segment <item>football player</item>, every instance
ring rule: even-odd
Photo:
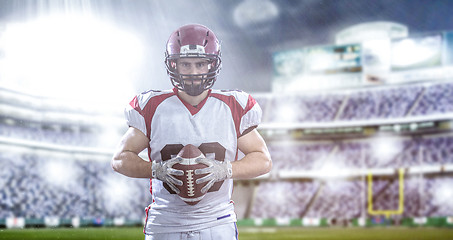
[[[179,28],[170,35],[166,46],[165,63],[168,75],[174,88],[170,90],[160,91],[151,90],[135,96],[124,111],[129,128],[122,138],[112,159],[112,166],[115,171],[130,177],[151,179],[150,189],[153,200],[146,210],[146,220],[144,228],[145,239],[201,239],[230,240],[238,238],[234,208],[231,198],[234,179],[247,179],[256,177],[269,172],[273,165],[265,142],[256,129],[261,120],[262,110],[252,96],[242,91],[224,91],[211,89],[215,82],[221,68],[221,54],[219,41],[214,33],[206,27],[198,24],[189,24]],[[201,192],[206,192],[204,198],[196,205],[188,205],[177,196],[178,188],[182,183],[174,177],[180,175],[182,171],[171,167],[180,160],[175,155],[187,144],[197,146],[206,157],[198,160],[209,167],[195,171],[195,174],[208,174],[196,183],[208,182]],[[147,148],[151,163],[139,157],[139,153]],[[238,150],[245,154],[238,160]]]

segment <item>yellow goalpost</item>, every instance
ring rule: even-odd
[[[404,211],[404,169],[400,168],[398,172],[399,172],[399,200],[398,209],[392,210],[374,210],[373,205],[373,181],[372,177],[373,177],[372,173],[368,173],[368,213],[371,215],[385,215],[387,219],[391,215],[399,215],[403,213]]]

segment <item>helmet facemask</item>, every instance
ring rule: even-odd
[[[192,96],[196,96],[211,88],[215,82],[221,68],[221,59],[220,42],[212,31],[203,25],[197,24],[189,24],[181,27],[174,31],[167,42],[167,46],[165,54],[165,63],[168,74],[174,87],[181,91],[183,91]],[[180,70],[176,67],[179,60],[185,58],[199,59],[208,63],[208,71],[204,68],[199,71],[187,71],[180,66]]]
[[[221,61],[220,57],[216,54],[210,54],[195,52],[185,52],[178,54],[172,54],[170,55],[166,54],[165,62],[168,74],[171,80],[172,85],[179,90],[186,92],[189,96],[198,96],[204,91],[211,88],[214,84],[219,73],[221,68]],[[182,58],[194,58],[204,60],[208,62],[209,68],[208,66],[209,71],[207,73],[195,74],[183,74],[179,72],[176,66],[177,64],[177,60]]]

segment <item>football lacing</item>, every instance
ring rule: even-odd
[[[188,197],[189,196],[191,197],[195,195],[194,190],[195,190],[194,188],[193,171],[195,170],[186,170],[187,174],[188,193]]]

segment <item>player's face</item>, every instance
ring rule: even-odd
[[[193,81],[193,84],[198,85],[196,84],[201,84],[201,78],[204,76],[201,74],[205,74],[209,72],[210,68],[210,64],[208,60],[201,58],[181,58],[177,60],[176,64],[176,68],[180,74],[200,75],[194,78],[200,78],[200,81]],[[188,78],[187,76],[183,76],[183,79]],[[192,79],[195,77],[190,78]]]

